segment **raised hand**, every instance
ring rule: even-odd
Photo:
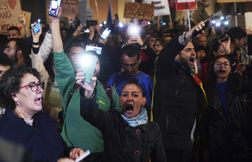
[[[93,95],[95,88],[97,79],[96,77],[92,77],[92,82],[90,83],[85,83],[85,77],[83,72],[82,71],[78,71],[76,74],[75,80],[76,78],[76,84],[82,87],[83,89],[84,87],[85,92],[85,96],[87,97],[91,97]]]

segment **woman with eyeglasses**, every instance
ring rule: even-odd
[[[248,161],[247,156],[246,136],[245,132],[247,128],[246,111],[246,106],[243,101],[241,97],[243,96],[242,89],[242,81],[241,76],[238,72],[236,73],[231,73],[231,67],[230,62],[228,56],[221,55],[214,58],[213,63],[210,67],[208,83],[206,86],[208,102],[209,109],[205,117],[205,125],[203,125],[202,133],[206,133],[200,137],[204,137],[203,142],[205,147],[205,151],[209,156],[207,159],[211,162],[235,162]]]
[[[27,67],[21,67],[17,68],[12,68],[3,75],[0,80],[0,106],[7,108],[5,114],[0,120],[0,137],[14,144],[19,145],[25,147],[25,151],[30,155],[32,161],[54,162],[63,156],[67,150],[59,135],[55,126],[52,119],[46,114],[42,112],[42,96],[43,88],[40,82],[40,77],[38,72],[34,69]],[[70,158],[74,159],[84,152],[80,149],[76,148],[70,152]],[[2,159],[0,154],[0,161],[5,159]]]

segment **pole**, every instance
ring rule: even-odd
[[[171,12],[169,15],[170,26],[173,30],[173,19],[172,21]]]
[[[236,2],[234,2],[234,6],[235,20],[235,25],[237,28],[238,24],[237,13],[237,6]]]
[[[158,21],[157,26],[159,32],[160,30],[160,16],[158,16]]]
[[[190,15],[190,10],[188,8],[187,13],[188,23],[189,31],[191,28]]]

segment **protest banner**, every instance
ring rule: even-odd
[[[176,10],[196,10],[197,8],[197,4],[196,0],[176,0]]]
[[[217,3],[230,3],[243,2],[252,2],[252,0],[217,0]]]
[[[153,18],[154,14],[154,6],[153,4],[149,4],[135,3],[127,2],[126,4],[125,2],[124,14],[124,18],[134,18],[146,20],[151,20]]]
[[[157,16],[170,15],[170,10],[168,0],[144,0],[143,3],[152,4],[154,5],[154,16]]]
[[[2,34],[6,34],[7,30],[10,26],[15,25],[17,24],[19,19],[18,19],[21,14],[21,10],[20,1],[18,0],[0,0],[0,33]]]
[[[69,19],[74,19],[77,15],[79,13],[79,9],[78,4],[79,6],[79,0],[62,0],[62,5],[61,3],[62,10],[65,12],[62,12],[62,17],[67,17]]]

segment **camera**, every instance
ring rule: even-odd
[[[62,0],[51,0],[49,11],[49,15],[53,17],[57,17],[59,12],[59,8],[61,1]]]
[[[34,34],[36,34],[40,32],[41,28],[41,22],[40,24],[41,20],[39,19],[38,18],[37,22],[36,22],[32,24],[31,25],[32,30]]]

